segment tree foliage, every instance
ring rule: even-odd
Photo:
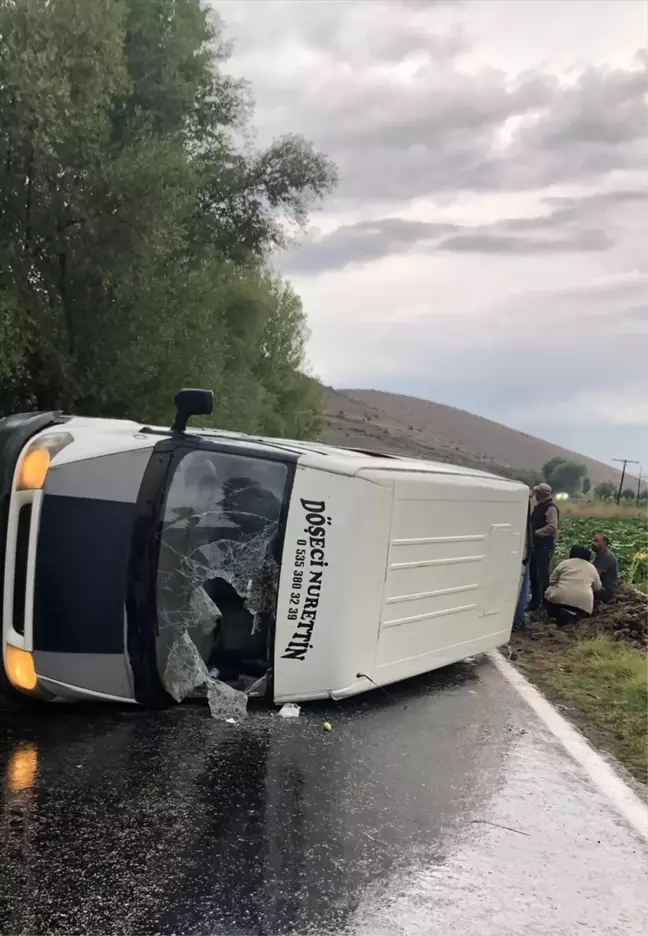
[[[542,477],[545,482],[550,483],[550,479],[554,471],[557,467],[565,462],[564,457],[557,456],[547,461],[542,467]]]
[[[595,498],[604,502],[612,500],[616,495],[617,487],[612,481],[598,483],[595,487],[593,491]]]
[[[543,465],[542,471],[544,479],[552,487],[555,492],[564,492],[572,496],[581,493],[587,473],[586,465],[558,457],[554,457]]]
[[[317,386],[304,375],[305,318],[298,296],[267,267],[268,252],[282,245],[287,221],[304,224],[309,205],[335,184],[334,166],[302,139],[290,135],[261,152],[239,146],[251,116],[247,87],[222,71],[227,54],[219,21],[196,0],[0,0],[0,412],[55,408],[92,415],[169,420],[174,392],[184,384],[214,388],[219,424],[256,431],[305,435],[317,433],[321,409]]]
[[[513,478],[525,484],[532,489],[544,480],[543,475],[541,472],[535,469],[522,469],[511,474]]]

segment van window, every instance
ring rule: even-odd
[[[166,490],[160,525],[160,547],[156,583],[158,672],[167,691],[179,701],[203,685],[210,670],[218,669],[219,678],[234,683],[263,676],[269,666],[271,629],[275,616],[283,533],[280,520],[288,485],[288,466],[282,462],[201,449],[186,451],[177,464]]]

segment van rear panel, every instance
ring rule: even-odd
[[[375,678],[381,684],[439,667],[504,642],[509,639],[520,575],[527,498],[507,483],[469,478],[446,480],[441,475],[399,476],[395,482],[389,553],[378,641]]]

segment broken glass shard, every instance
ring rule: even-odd
[[[239,719],[247,715],[247,704],[248,698],[246,693],[235,689],[226,683],[218,680],[211,680],[208,686],[207,693],[209,707],[213,718],[226,721],[231,718]]]
[[[277,564],[270,554],[270,547],[277,533],[278,523],[267,523],[253,534],[239,540],[223,539],[208,544],[202,547],[201,552],[210,580],[219,579],[231,586],[243,601],[245,609],[251,614],[251,635],[257,634],[260,629],[260,619],[262,615],[272,612],[275,606],[279,572]]]
[[[172,645],[168,655],[164,675],[164,683],[167,690],[176,701],[180,702],[208,680],[208,671],[198,649],[188,633],[184,631],[177,636]]]

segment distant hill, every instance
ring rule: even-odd
[[[422,399],[372,390],[336,390],[324,387],[325,426],[321,439],[328,443],[410,455],[473,467],[505,474],[513,470],[538,469],[551,458],[559,456],[586,464],[593,485],[605,481],[620,482],[620,471],[580,454],[476,415],[445,405],[426,401]],[[637,479],[629,478],[631,486]]]

